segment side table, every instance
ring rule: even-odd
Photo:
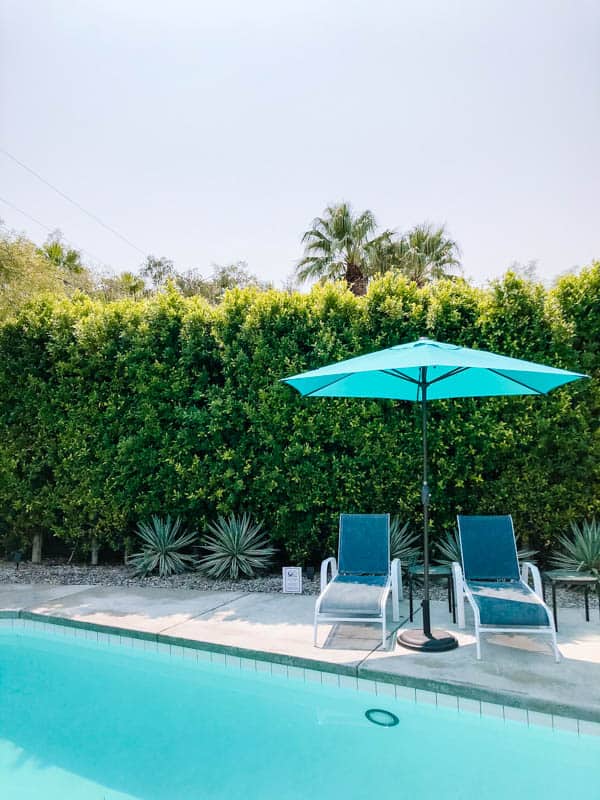
[[[590,621],[589,608],[589,588],[595,586],[600,610],[600,579],[591,573],[585,573],[563,569],[556,569],[544,572],[542,576],[543,580],[542,584],[545,601],[545,582],[550,581],[552,588],[552,602],[555,625],[555,628],[558,632],[558,625],[556,595],[556,588],[559,584],[583,586],[584,590],[585,616],[588,623]]]
[[[452,570],[449,565],[430,565],[428,571],[430,579],[446,578],[447,582],[448,602],[449,613],[452,613],[453,621],[456,624],[456,612],[454,598],[454,591]],[[413,584],[416,579],[422,579],[424,575],[424,564],[416,564],[408,567],[409,603],[409,618],[412,623],[413,619]]]

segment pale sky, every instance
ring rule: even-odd
[[[404,230],[424,220],[443,223],[461,246],[465,274],[481,283],[500,274],[514,261],[538,260],[540,276],[548,280],[565,270],[600,257],[600,2],[596,0],[362,0],[168,0],[0,0],[0,145],[147,253],[169,256],[181,270],[246,259],[252,271],[279,284],[291,273],[302,252],[299,237],[326,205],[347,199],[358,212],[370,208],[382,226]],[[116,270],[137,269],[144,257],[0,153],[0,196]],[[48,232],[0,201],[0,219],[41,242]]]

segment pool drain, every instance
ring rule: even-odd
[[[385,727],[392,727],[399,724],[399,719],[396,715],[389,711],[381,709],[374,708],[366,711],[365,715],[368,720],[374,724]]]

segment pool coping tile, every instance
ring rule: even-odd
[[[27,630],[74,636],[96,646],[118,646],[149,651],[167,656],[271,675],[287,679],[316,683],[449,710],[495,718],[584,735],[600,736],[600,720],[594,712],[557,703],[553,704],[504,692],[494,692],[469,685],[395,675],[383,671],[330,663],[312,659],[187,639],[166,634],[148,632],[74,620],[22,610],[0,611],[0,628]]]

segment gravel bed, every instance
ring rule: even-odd
[[[249,579],[241,579],[237,581],[211,579],[198,572],[189,572],[167,578],[151,576],[145,578],[135,577],[131,569],[123,565],[100,565],[96,567],[79,564],[70,564],[57,560],[49,560],[40,565],[23,562],[17,570],[12,562],[0,561],[0,584],[100,585],[105,586],[178,588],[196,590],[282,593],[282,577],[280,572]],[[584,607],[584,590],[559,586],[557,590],[557,602],[560,607]],[[447,597],[446,583],[433,580],[430,585],[430,596],[432,600],[446,601]],[[303,575],[303,594],[316,595],[320,592],[318,574],[311,580]],[[594,592],[590,592],[590,607],[595,610],[597,603]],[[415,583],[415,601],[420,600],[421,586]],[[548,590],[547,599],[551,603],[551,596]]]
[[[131,569],[123,565],[100,565],[96,567],[78,564],[68,564],[63,561],[48,560],[37,566],[23,561],[17,570],[12,562],[0,561],[0,584],[20,583],[24,584],[79,585],[94,585],[122,587],[156,587],[201,590],[282,593],[282,577],[281,572],[249,579],[241,579],[236,581],[211,579],[198,572],[188,572],[166,578],[151,576],[144,578],[134,576]],[[318,577],[310,581],[303,575],[303,594],[318,595],[319,583]]]

